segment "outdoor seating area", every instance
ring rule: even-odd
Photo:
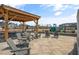
[[[50,31],[50,29],[47,25],[46,27],[40,26],[41,27],[43,28],[40,33],[39,29],[39,24],[38,26],[39,22],[39,19],[42,17],[28,12],[27,12],[14,8],[13,7],[2,4],[0,6],[0,20],[3,20],[1,21],[5,24],[3,24],[3,28],[1,29],[0,30],[0,31],[2,34],[4,38],[1,40],[3,40],[5,41],[0,43],[0,44],[4,46],[1,46],[0,51],[2,51],[1,54],[12,55],[33,55],[38,54],[36,55],[43,54],[50,54],[48,55],[55,54],[53,55],[58,54],[65,54],[65,55],[70,53],[71,51],[71,55],[73,51],[72,51],[74,48],[75,43],[76,45],[76,37],[70,36],[69,37],[67,36],[60,35],[57,27],[55,23],[53,28],[52,26]],[[10,30],[9,26],[9,22],[11,21],[15,22],[14,21],[18,22],[22,24],[21,28],[11,28]],[[32,21],[35,23],[35,26],[33,26],[33,30],[31,29],[33,31],[27,31],[27,28],[25,26],[26,22],[29,22]],[[14,37],[12,37],[8,34],[12,32],[13,34],[14,32],[13,36],[17,36],[13,38],[15,39],[12,38]]]
[[[75,50],[76,51],[75,49],[74,51],[75,47],[76,46],[74,46],[76,42],[76,37],[64,36],[60,35],[58,39],[54,38],[53,35],[49,35],[51,36],[49,38],[45,37],[45,34],[41,34],[41,37],[37,39],[34,39],[32,40],[28,43],[24,41],[20,42],[19,41],[18,39],[14,39],[14,40],[10,38],[9,39],[8,41],[4,42],[1,42],[0,45],[0,54],[2,55],[6,54],[4,55],[73,55],[74,52],[76,54]],[[18,51],[19,49],[19,53]],[[9,41],[9,44],[8,42]]]

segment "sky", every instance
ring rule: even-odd
[[[39,23],[40,25],[44,25],[51,24],[51,25],[55,24],[59,25],[60,24],[66,23],[70,23],[74,22],[72,23],[76,22],[76,16],[77,10],[79,7],[79,5],[65,4],[59,5],[57,6],[53,4],[25,4],[17,6],[16,5],[17,8],[31,13],[36,14],[42,17],[39,19]],[[29,22],[29,24],[30,24],[30,23]],[[32,23],[31,22],[31,24],[32,24]]]
[[[78,21],[76,19],[77,11],[79,8],[79,2],[78,4],[79,0],[39,0],[41,1],[35,0],[13,0],[15,1],[11,0],[3,0],[5,1],[1,0],[0,0],[0,4],[3,4],[8,5],[14,7],[18,9],[20,9],[24,11],[28,12],[41,16],[40,20],[39,18],[39,23],[40,25],[44,25],[51,24],[51,25],[55,24],[59,25],[65,23],[72,23],[73,21],[73,23]],[[30,22],[26,24],[35,25],[34,22]]]

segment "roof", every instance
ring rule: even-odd
[[[8,20],[15,21],[25,22],[30,21],[38,20],[40,17],[40,16],[33,14],[32,14],[28,12],[23,11],[12,7],[2,4],[0,6],[0,19],[3,19],[4,21],[4,17],[2,17],[4,11],[4,14],[7,9],[8,13]]]

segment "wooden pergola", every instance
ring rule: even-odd
[[[16,21],[23,22],[23,24],[26,22],[30,21],[34,21],[36,24],[36,31],[38,31],[38,21],[40,17],[40,16],[29,13],[15,8],[2,4],[0,6],[0,18],[2,21],[3,19],[5,23],[4,26],[4,36],[6,41],[8,38],[8,33],[9,31],[8,26],[8,22],[11,21]]]

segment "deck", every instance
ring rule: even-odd
[[[33,55],[67,55],[73,50],[74,46],[74,45],[76,42],[76,37],[66,36],[59,36],[59,38],[58,39],[54,38],[53,37],[53,36],[49,38],[42,37],[38,39],[35,39],[31,41],[29,46],[31,47],[30,54]],[[11,50],[8,46],[6,42],[2,42],[1,44],[0,42],[0,55],[8,55],[13,54],[10,52]],[[18,43],[17,39],[13,41],[16,43]],[[42,34],[42,36],[43,36],[43,35]]]

